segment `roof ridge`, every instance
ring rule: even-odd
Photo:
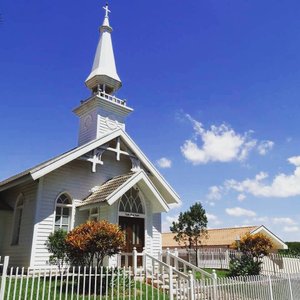
[[[209,231],[224,230],[240,229],[253,228],[255,228],[255,229],[260,227],[264,225],[254,225],[252,226],[248,226],[232,227],[216,228],[210,228],[206,230]],[[164,232],[161,234],[173,234],[175,233],[169,232]]]
[[[262,225],[255,225],[251,226],[246,226],[232,227],[216,228],[214,228],[206,229],[211,231],[214,230],[225,230],[240,229],[253,228],[257,228],[261,226]]]

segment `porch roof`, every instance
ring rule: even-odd
[[[120,187],[130,178],[136,173],[132,172],[127,174],[114,177],[109,180],[102,185],[99,189],[92,193],[84,199],[83,198],[83,203],[80,205],[83,206],[93,204],[95,203],[106,202],[109,195],[111,194]]]
[[[169,210],[169,206],[151,181],[143,170],[139,170],[138,172],[131,172],[127,174],[116,176],[109,180],[105,183],[98,189],[84,199],[80,205],[80,210],[84,210],[91,206],[96,204],[105,202],[109,205],[111,205],[119,199],[125,193],[136,184],[139,187],[146,197],[151,200],[153,207],[153,212],[166,212]]]

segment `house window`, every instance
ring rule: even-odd
[[[99,217],[99,214],[98,207],[93,207],[95,208],[91,208],[90,211],[89,220],[92,221],[98,221]]]
[[[56,202],[55,219],[55,230],[62,229],[66,231],[69,231],[70,227],[71,216],[72,206],[72,202],[69,196],[65,194],[61,194],[58,198]]]
[[[119,212],[122,213],[127,214],[125,213],[138,214],[145,214],[144,208],[141,200],[139,196],[139,193],[138,189],[132,188],[123,195],[120,200],[119,207]]]
[[[23,194],[18,197],[15,207],[14,218],[13,232],[12,241],[12,245],[18,245],[19,241],[21,225],[22,221],[22,216],[24,204],[24,196]]]

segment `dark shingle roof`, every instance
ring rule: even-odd
[[[135,174],[137,174],[133,172],[127,174],[114,177],[111,179],[105,182],[99,189],[92,193],[87,197],[83,200],[82,206],[96,203],[105,202],[108,196],[111,194],[121,186]]]

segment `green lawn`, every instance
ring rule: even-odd
[[[47,277],[45,280],[36,278],[33,280],[32,278],[20,280],[22,279],[7,279],[5,297],[6,300],[19,299],[37,300],[48,299],[54,300],[58,299],[71,300],[71,299],[78,300],[90,299],[97,300],[116,300],[120,299],[129,300],[138,299],[142,300],[147,299],[154,299],[169,300],[167,293],[139,281],[131,281],[128,285],[128,280],[123,286],[121,278],[119,281],[119,289],[116,285],[117,281],[116,277],[115,280],[114,285],[110,284],[107,289],[105,289],[106,285],[104,283],[102,289],[97,288],[96,294],[93,289],[93,280],[90,285],[87,281],[83,288],[83,283],[78,284],[76,283],[72,286],[70,282],[63,281],[62,285],[60,280],[56,281]],[[89,293],[92,296],[89,298]]]
[[[216,273],[218,278],[222,278],[226,277],[229,271],[224,269],[215,269]],[[200,272],[197,272],[196,275],[196,279],[201,279],[201,275]],[[212,274],[213,269],[202,269],[211,274]]]

